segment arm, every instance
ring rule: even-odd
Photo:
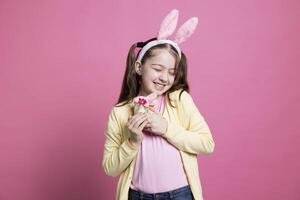
[[[105,138],[104,151],[103,156],[102,165],[106,174],[114,177],[120,174],[126,169],[137,154],[138,148],[130,143],[128,139],[121,143],[121,129],[123,128],[117,119],[116,114],[113,108],[109,116],[107,127],[105,131]]]
[[[179,123],[173,122],[168,122],[168,127],[166,132],[163,136],[172,144],[179,149],[188,153],[197,154],[210,154],[213,152],[215,144],[209,128],[205,120],[198,110],[194,103],[192,97],[186,92],[182,92],[181,99],[177,105],[178,107],[179,116],[180,116],[179,120],[185,120],[183,124],[187,124],[187,129],[183,128]]]

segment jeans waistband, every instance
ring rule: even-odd
[[[188,185],[186,185],[186,186],[178,188],[178,189],[173,190],[164,192],[156,193],[147,193],[139,191],[137,191],[131,188],[129,188],[129,193],[130,191],[133,195],[141,197],[150,197],[163,196],[170,197],[175,196],[184,191],[189,190],[190,190],[190,186]]]

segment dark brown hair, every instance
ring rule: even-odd
[[[189,87],[187,79],[187,62],[185,54],[181,51],[181,60],[175,48],[172,45],[164,43],[166,44],[160,44],[153,47],[148,50],[144,55],[141,61],[142,66],[146,61],[146,60],[154,56],[154,49],[164,49],[168,50],[170,54],[174,56],[176,61],[175,64],[175,77],[174,82],[172,86],[169,90],[165,92],[169,103],[170,101],[169,94],[176,90],[181,89],[180,97],[183,91],[189,92]],[[125,105],[125,104],[129,103],[132,99],[138,95],[140,88],[139,80],[140,76],[136,73],[135,68],[136,57],[134,51],[137,47],[138,43],[134,43],[131,47],[128,54],[127,58],[125,74],[124,73],[121,92],[117,104],[123,103],[117,106]],[[171,103],[170,105],[174,107]]]

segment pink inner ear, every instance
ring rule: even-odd
[[[158,39],[165,39],[172,35],[176,28],[178,19],[178,10],[174,9],[165,17],[160,26],[160,30],[158,34]]]
[[[197,26],[198,22],[198,18],[196,17],[192,17],[183,24],[178,30],[175,37],[175,42],[178,43],[178,44],[183,42],[193,34]]]

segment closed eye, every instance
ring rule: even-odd
[[[162,71],[162,69],[157,68],[153,68],[154,70],[158,72]]]

